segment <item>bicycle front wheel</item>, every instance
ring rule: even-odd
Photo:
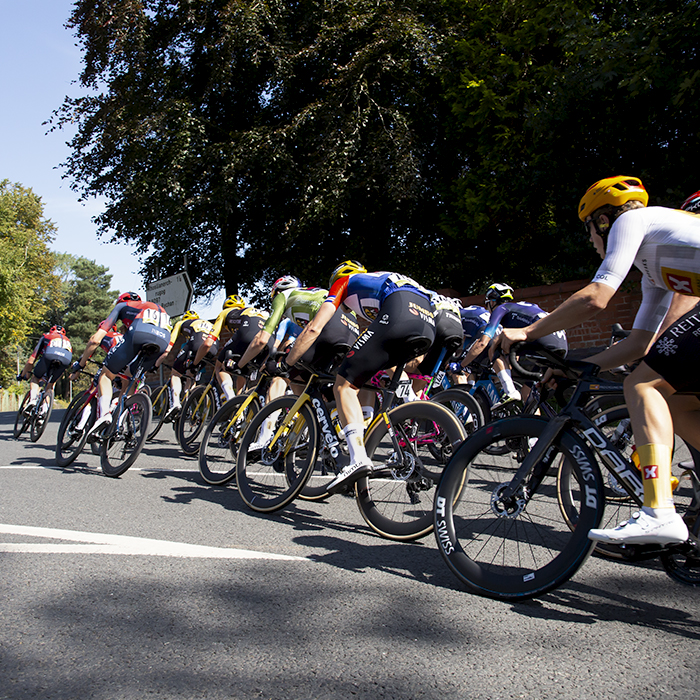
[[[22,433],[29,427],[30,417],[26,412],[27,405],[30,399],[30,392],[27,391],[19,407],[15,420],[13,434],[14,438],[19,438]]]
[[[204,481],[212,485],[223,485],[235,477],[236,473],[236,458],[241,438],[253,417],[260,409],[259,401],[255,399],[249,402],[245,409],[241,411],[242,405],[248,397],[241,395],[233,398],[224,404],[213,417],[206,427],[202,440],[199,453],[199,469]]]
[[[375,532],[389,539],[406,541],[421,538],[433,529],[433,514],[432,505],[434,489],[454,451],[467,435],[463,426],[449,409],[432,401],[413,401],[394,408],[388,414],[400,445],[400,454],[396,452],[385,421],[376,422],[365,438],[367,453],[374,465],[374,472],[356,483],[356,497],[361,514],[367,523]]]
[[[30,437],[31,442],[37,442],[43,434],[50,419],[53,407],[54,398],[53,391],[46,391],[41,401],[37,407],[31,424]]]
[[[189,456],[196,455],[199,450],[200,444],[199,439],[216,409],[214,394],[215,388],[204,386],[197,386],[190,392],[182,407],[176,429],[178,441],[184,453]]]
[[[96,416],[97,402],[94,398],[89,402],[87,398],[93,394],[90,390],[86,390],[73,399],[64,415],[58,431],[55,458],[58,466],[65,467],[71,464],[77,457],[84,447],[89,429],[94,422]]]
[[[482,409],[479,403],[467,390],[455,387],[437,393],[430,400],[445,407],[455,414],[464,428],[466,435],[470,435],[486,423]]]
[[[113,415],[113,424],[106,439],[102,442],[101,455],[101,467],[104,474],[110,477],[117,477],[127,471],[137,458],[142,450],[148,435],[152,409],[149,397],[142,393],[137,393],[125,399],[122,410],[119,416]]]
[[[435,534],[441,554],[450,569],[469,590],[483,596],[504,600],[521,600],[540,595],[564,583],[578,570],[592,550],[593,544],[587,537],[589,530],[599,525],[605,504],[602,476],[588,445],[572,431],[563,431],[515,491],[514,497],[506,499],[503,495],[521,464],[548,424],[544,418],[516,416],[489,424],[465,441],[448,466],[437,489],[435,501]],[[571,502],[576,504],[578,515],[575,525],[569,522],[560,508],[557,485],[557,459],[561,456],[572,464]],[[488,449],[496,443],[509,447],[506,454],[494,454]]]
[[[297,496],[306,484],[313,469],[317,453],[318,430],[314,415],[308,404],[304,404],[299,411],[290,416],[291,410],[297,399],[292,396],[283,396],[269,403],[256,414],[242,438],[236,465],[236,475],[239,492],[245,503],[254,511],[267,513],[283,508]],[[274,445],[269,446],[270,441],[288,417],[289,421]]]

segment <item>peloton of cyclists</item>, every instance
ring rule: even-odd
[[[100,345],[107,332],[120,321],[126,329],[122,338],[109,351],[103,363],[103,368],[98,381],[98,416],[88,434],[95,434],[113,421],[110,410],[112,395],[112,382],[117,374],[124,372],[135,358],[144,346],[154,346],[159,350],[150,354],[145,363],[146,370],[151,369],[161,354],[169,350],[170,330],[169,316],[161,306],[152,302],[143,302],[136,292],[125,292],[119,296],[111,312],[90,338],[80,359],[72,365],[71,380],[75,379],[88,360]]]
[[[641,362],[625,380],[624,391],[640,460],[644,486],[644,506],[630,520],[613,529],[592,530],[588,535],[592,540],[620,543],[681,543],[689,536],[686,524],[675,511],[671,482],[671,455],[675,433],[696,447],[700,447],[700,399],[682,392],[700,391],[700,382],[695,367],[700,347],[700,308],[696,306],[679,317],[677,311],[666,321],[667,329],[655,339],[676,294],[700,296],[700,216],[688,212],[661,207],[647,207],[648,194],[638,177],[617,176],[598,181],[589,188],[579,203],[578,215],[603,261],[591,283],[573,295],[547,316],[524,328],[504,329],[497,341],[507,352],[512,342],[533,340],[558,330],[578,325],[606,307],[633,264],[642,272],[642,301],[629,336],[610,348],[587,359],[605,370],[643,358]]]
[[[19,375],[17,379],[30,379],[30,399],[24,410],[30,411],[36,404],[40,390],[39,382],[42,378],[46,379],[48,390],[52,391],[56,382],[71,363],[72,355],[72,346],[62,325],[53,325],[49,331],[43,334]]]

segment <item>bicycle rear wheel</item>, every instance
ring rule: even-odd
[[[150,400],[146,394],[137,393],[125,399],[122,411],[118,417],[113,414],[113,423],[107,437],[103,441],[101,451],[101,467],[104,474],[110,477],[117,477],[124,473],[134,462],[142,450],[148,435],[152,409]]]
[[[97,402],[94,398],[88,402],[88,397],[93,394],[89,389],[74,398],[64,415],[58,431],[55,458],[58,466],[65,467],[71,464],[81,452],[85,444],[88,432],[96,417]],[[84,417],[84,411],[88,411],[88,415]],[[83,421],[83,428],[78,427]],[[81,420],[85,417],[85,421]]]
[[[15,420],[13,434],[14,438],[19,438],[22,433],[29,427],[30,420],[30,416],[25,413],[30,397],[30,392],[27,391],[18,409]]]
[[[454,451],[466,436],[465,430],[454,414],[443,406],[430,401],[413,401],[394,408],[388,414],[401,446],[401,455],[396,455],[385,421],[377,421],[365,438],[367,453],[374,465],[374,473],[356,482],[356,495],[359,509],[366,522],[375,532],[389,539],[406,541],[416,539],[429,533],[433,527],[433,510],[432,506],[434,489]]]
[[[158,433],[164,424],[164,419],[169,410],[169,385],[165,384],[157,390],[151,398],[152,402],[152,416],[150,432],[147,439],[152,440]]]
[[[521,600],[540,595],[564,583],[579,569],[593,548],[593,543],[586,537],[590,529],[598,526],[604,510],[603,481],[595,459],[587,445],[572,431],[563,431],[517,490],[513,499],[505,500],[502,496],[523,460],[548,424],[544,418],[516,416],[492,423],[474,434],[459,449],[445,471],[437,490],[435,502],[435,533],[441,555],[454,574],[471,591],[483,596],[504,600]],[[556,460],[559,454],[572,463],[572,487],[570,495],[578,510],[577,521],[572,528],[561,510],[558,497]],[[506,444],[510,451],[506,454],[490,454],[488,448],[496,443]]]
[[[250,402],[232,424],[231,422],[240,410],[247,397],[242,395],[237,396],[225,403],[213,417],[206,427],[202,440],[199,453],[199,470],[204,481],[212,485],[223,485],[235,477],[236,473],[236,458],[241,438],[253,417],[260,409],[259,401],[255,399]]]
[[[271,449],[265,446],[258,450],[256,443],[260,438],[261,428],[270,420],[274,435],[287,417],[296,402],[296,396],[283,396],[269,403],[256,414],[242,438],[236,464],[236,476],[239,493],[249,507],[258,512],[269,513],[284,507],[300,493],[313,470],[317,452],[318,429],[312,409],[306,404],[296,413]]]
[[[200,445],[199,439],[216,409],[214,395],[215,387],[197,386],[189,394],[182,407],[177,425],[177,438],[181,448],[185,454],[191,456],[198,453]]]
[[[47,390],[43,395],[43,397],[35,410],[32,422],[31,421],[30,438],[31,442],[37,442],[44,432],[50,419],[53,407],[54,396],[52,390]]]

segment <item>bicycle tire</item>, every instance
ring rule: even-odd
[[[152,409],[149,397],[143,393],[137,393],[125,399],[121,413],[118,417],[113,413],[113,423],[101,446],[101,468],[105,475],[114,478],[118,477],[128,470],[137,458],[142,450],[148,436]]]
[[[30,438],[31,442],[37,442],[43,434],[50,419],[52,412],[54,400],[53,390],[48,390],[44,393],[40,402],[38,403],[33,415],[33,420],[31,421],[30,434]],[[47,406],[42,413],[42,406]]]
[[[432,493],[455,449],[467,437],[464,427],[450,410],[432,401],[414,401],[399,406],[389,411],[392,426],[404,447],[410,446],[410,451],[404,451],[402,464],[394,467],[391,463],[395,455],[392,441],[385,420],[378,421],[371,428],[365,439],[367,453],[374,465],[374,473],[357,481],[355,487],[356,497],[361,514],[371,529],[387,539],[406,541],[417,539],[426,535],[433,529]]]
[[[457,387],[452,387],[436,394],[430,400],[444,406],[454,413],[464,428],[467,436],[468,436],[486,424],[485,418],[480,403],[465,389]]]
[[[56,463],[61,467],[67,467],[74,461],[83,449],[87,439],[87,435],[96,417],[97,403],[95,397],[87,404],[85,398],[93,393],[88,389],[75,397],[66,410],[58,430],[55,457]],[[83,415],[83,410],[89,406],[90,414],[85,424],[81,430],[76,429]]]
[[[200,385],[194,388],[189,394],[183,404],[176,427],[177,440],[183,452],[190,457],[198,453],[200,446],[199,438],[215,411],[215,402],[213,393],[216,389],[212,386],[202,400],[202,396],[208,387]]]
[[[219,409],[209,422],[204,432],[200,447],[198,461],[200,474],[206,483],[219,486],[225,484],[236,476],[236,457],[242,435],[252,420],[253,416],[260,410],[260,402],[255,398],[247,405],[245,410],[234,425],[229,430],[228,425],[246,399],[246,395],[240,395],[229,400]]]
[[[163,426],[165,417],[169,410],[169,387],[167,383],[156,391],[155,395],[151,395],[152,413],[151,429],[147,439],[150,440],[154,439]]]
[[[298,497],[304,500],[315,501],[322,500],[330,496],[328,487],[338,474],[342,465],[331,453],[331,448],[326,444],[321,430],[319,429],[316,461],[309,479],[300,493]],[[339,444],[337,449],[347,457],[348,453],[347,445],[339,432],[341,428],[337,414],[332,420],[334,430],[339,438]],[[331,401],[326,404],[330,414],[335,407],[335,401]],[[350,487],[354,492],[354,486]]]
[[[473,593],[501,600],[522,600],[538,596],[561,585],[577,572],[594,547],[587,535],[590,529],[599,525],[604,509],[603,480],[595,458],[587,444],[572,430],[564,430],[553,442],[545,456],[549,466],[538,482],[528,484],[529,495],[525,496],[522,489],[511,502],[505,504],[499,496],[520,465],[525,455],[547,426],[547,419],[533,416],[516,416],[489,424],[465,441],[448,466],[438,487],[435,500],[435,534],[441,556],[455,576]],[[560,508],[556,486],[557,470],[554,466],[557,453],[563,454],[573,464],[573,472],[582,488],[579,492],[579,517],[574,527],[570,528]],[[490,455],[484,449],[498,441],[505,441],[512,451],[504,455]]]
[[[30,397],[30,393],[28,390],[24,396],[22,401],[18,409],[15,420],[13,431],[13,436],[15,439],[19,438],[24,431],[29,427],[30,420],[30,416],[25,414],[25,409]]]
[[[270,418],[274,421],[275,433],[298,400],[293,396],[283,396],[267,404],[253,418],[242,439],[236,462],[236,476],[239,493],[248,507],[257,512],[268,513],[281,509],[293,501],[303,488],[313,470],[317,454],[318,429],[315,416],[308,404],[304,404],[292,419],[285,434],[279,438],[271,453],[268,448],[252,450],[250,448],[258,438],[261,426]]]

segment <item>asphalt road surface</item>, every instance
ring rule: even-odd
[[[278,514],[260,517],[247,510],[233,486],[212,488],[200,480],[195,459],[182,457],[168,425],[121,479],[105,478],[89,449],[69,470],[56,469],[52,461],[60,411],[56,411],[40,443],[12,439],[13,414],[0,413],[0,698],[79,699],[203,698],[212,699],[265,698],[278,700],[328,698],[382,699],[639,698],[700,698],[700,591],[671,581],[656,562],[632,565],[591,557],[570,583],[535,601],[512,604],[483,599],[465,592],[443,563],[431,536],[417,543],[393,543],[370,533],[351,498],[336,496],[324,503],[297,502]]]

